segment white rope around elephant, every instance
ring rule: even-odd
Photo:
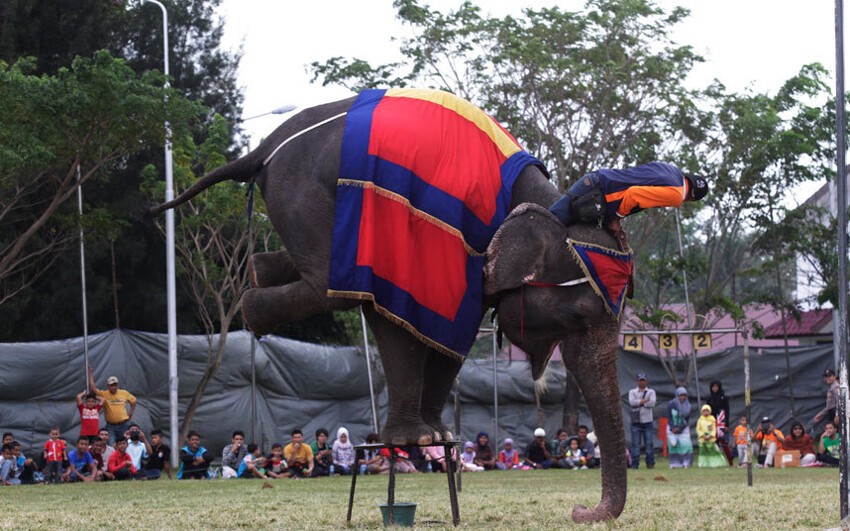
[[[271,153],[271,154],[264,159],[263,166],[267,165],[278,151],[285,145],[292,140],[310,131],[337,119],[346,115],[348,112],[343,112],[322,121],[302,130],[295,134],[289,137],[278,145]]]

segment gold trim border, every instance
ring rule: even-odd
[[[344,298],[365,301],[371,301],[376,311],[393,323],[402,327],[427,346],[441,353],[458,362],[463,363],[465,359],[464,356],[435,341],[419,332],[412,324],[398,316],[376,302],[374,294],[366,292],[356,291],[348,291],[327,289],[327,297]]]

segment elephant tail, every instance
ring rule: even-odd
[[[188,201],[201,192],[223,181],[232,180],[240,182],[247,182],[253,179],[262,168],[266,150],[261,149],[265,146],[261,146],[252,152],[209,173],[199,179],[190,187],[174,199],[153,207],[149,211],[150,216],[156,216],[164,211],[178,206]]]
[[[189,188],[172,200],[149,209],[150,216],[155,216],[166,210],[179,206],[211,186],[227,180],[242,182],[249,182],[255,179],[276,154],[291,140],[330,123],[334,123],[338,127],[342,127],[345,122],[339,119],[345,116],[349,108],[355,100],[357,96],[313,107],[304,110],[282,124],[255,149],[248,154],[200,178]]]

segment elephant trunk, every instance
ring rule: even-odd
[[[596,522],[616,518],[620,515],[625,505],[627,489],[627,470],[626,451],[617,367],[617,339],[618,323],[611,321],[600,326],[590,328],[581,345],[563,346],[567,352],[565,359],[568,369],[575,374],[588,405],[601,451],[602,497],[599,505],[590,508],[580,505],[574,506],[572,514],[573,520],[578,523]]]

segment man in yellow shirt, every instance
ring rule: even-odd
[[[94,381],[93,370],[89,370],[89,387],[96,396],[104,398],[103,408],[108,430],[111,438],[114,442],[119,438],[124,438],[129,426],[129,422],[135,412],[136,406],[136,397],[127,391],[118,388],[118,378],[115,376],[110,376],[107,380],[107,390],[103,390],[97,389]],[[128,412],[127,407],[128,403],[130,407]]]
[[[310,446],[304,443],[302,430],[296,428],[291,432],[292,438],[292,442],[284,447],[283,454],[288,466],[288,471],[292,477],[310,477],[313,469],[313,453]]]

